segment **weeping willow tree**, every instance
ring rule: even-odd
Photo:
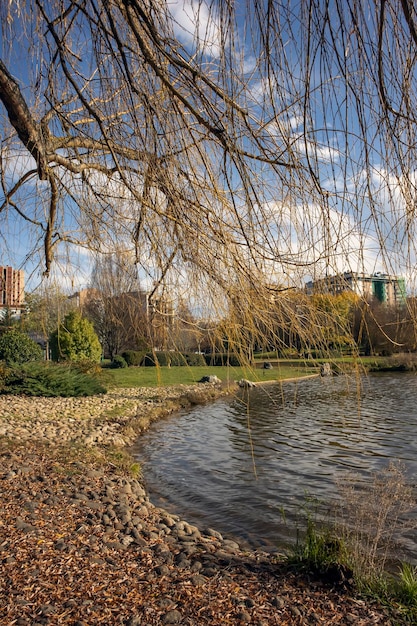
[[[278,331],[280,314],[304,336],[321,338],[323,322],[305,324],[304,302],[294,304],[294,292],[308,279],[349,271],[379,271],[405,275],[411,286],[415,262],[417,59],[417,11],[411,0],[303,0],[223,2],[212,0],[21,0],[1,2],[2,54],[0,62],[1,138],[1,176],[0,233],[3,248],[20,249],[21,258],[33,259],[40,249],[46,276],[67,248],[69,261],[75,246],[100,255],[119,249],[130,252],[142,280],[152,283],[152,294],[175,293],[228,323],[233,342],[261,341],[266,330],[284,341]]]

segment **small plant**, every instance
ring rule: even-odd
[[[376,580],[384,576],[387,561],[395,544],[395,537],[399,530],[414,524],[411,520],[407,520],[403,515],[413,509],[415,505],[412,495],[412,491],[405,479],[404,469],[401,464],[390,463],[386,468],[374,475],[372,481],[367,483],[359,482],[356,477],[349,477],[338,484],[342,498],[340,504],[337,508],[335,524],[338,536],[342,537],[351,554],[356,579],[365,581]]]
[[[310,518],[308,518],[306,533],[301,539],[299,533],[297,537],[297,542],[287,560],[289,564],[306,571],[318,574],[323,574],[340,570],[340,577],[346,566],[347,554],[342,541],[334,535],[331,529],[324,526],[320,526]]]
[[[110,365],[111,369],[119,369],[126,368],[129,366],[128,365],[125,359],[120,355],[115,355]]]
[[[413,607],[417,608],[417,568],[408,563],[402,563],[399,576],[396,586],[397,595],[400,602],[407,607]]]
[[[306,504],[303,508],[306,518],[306,530],[304,534],[297,530],[297,541],[287,558],[287,564],[292,568],[316,575],[329,582],[336,583],[348,583],[352,577],[347,550],[342,539],[337,536],[333,527],[329,524],[318,521],[319,514],[318,509],[320,503],[308,497]],[[315,503],[314,519],[311,509],[311,504]]]

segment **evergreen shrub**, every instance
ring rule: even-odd
[[[41,362],[17,365],[12,367],[6,372],[0,392],[4,394],[51,397],[73,397],[88,396],[106,393],[106,389],[94,376],[80,372],[77,368],[66,365],[61,365]]]
[[[78,311],[73,310],[66,315],[62,323],[50,336],[50,345],[53,361],[83,361],[88,360],[100,363],[102,352],[101,344],[91,322],[85,318],[84,319]]]
[[[239,367],[240,363],[238,355],[231,353],[210,353],[204,355],[206,365],[213,366],[226,366],[228,365],[234,367]]]
[[[43,354],[41,347],[26,334],[16,329],[11,329],[0,336],[0,360],[3,360],[6,364],[10,364],[14,363],[19,364],[32,361],[42,360]]]
[[[197,353],[189,353],[184,355],[189,366],[206,366],[206,361],[203,354]]]
[[[143,365],[148,366],[167,366],[182,365],[185,358],[181,356],[183,355],[177,356],[181,353],[172,352],[168,351],[159,351],[157,352],[150,352],[146,353],[143,361]]]
[[[124,358],[120,355],[115,355],[110,365],[111,368],[114,369],[127,368],[128,364]]]
[[[121,355],[124,359],[129,367],[132,366],[139,366],[141,365],[145,355],[144,351],[134,350],[126,350]]]

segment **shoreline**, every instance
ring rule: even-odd
[[[115,390],[103,397],[58,399],[0,396],[1,489],[0,546],[3,574],[0,586],[0,624],[6,626],[61,625],[125,624],[129,626],[160,624],[214,625],[252,623],[261,626],[273,624],[347,623],[376,624],[375,615],[380,616],[379,624],[391,624],[386,609],[356,598],[350,590],[335,583],[331,585],[288,571],[280,558],[258,550],[244,550],[236,543],[210,528],[198,528],[152,504],[140,480],[132,475],[131,459],[124,451],[153,421],[188,406],[211,401],[235,390],[199,384],[172,388]]]

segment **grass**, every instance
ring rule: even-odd
[[[392,462],[373,476],[373,480],[365,483],[355,476],[348,476],[338,485],[342,501],[336,507],[334,516],[324,511],[321,503],[308,500],[302,510],[306,529],[303,533],[297,530],[297,542],[290,550],[286,561],[291,569],[309,575],[317,575],[325,582],[354,586],[359,593],[390,606],[396,616],[401,615],[401,624],[417,624],[417,567],[403,562],[395,575],[391,562],[394,558],[397,546],[396,536],[399,531],[406,529],[415,529],[413,518],[407,518],[406,514],[414,510],[415,506],[412,489],[406,479],[403,465]]]
[[[244,367],[219,367],[211,366],[202,367],[194,366],[174,367],[134,367],[110,370],[105,370],[106,378],[111,385],[121,388],[167,386],[165,385],[192,384],[197,383],[203,376],[210,375],[216,376],[224,383],[237,381],[243,378],[257,382],[265,382],[290,378],[297,378],[318,372],[317,367],[306,365],[302,362],[291,364],[279,365],[270,370],[259,369]]]

